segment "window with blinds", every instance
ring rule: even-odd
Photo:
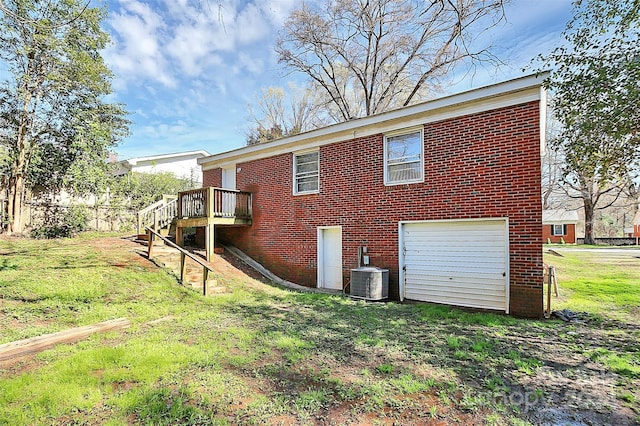
[[[409,183],[422,182],[424,177],[423,173],[424,167],[423,156],[423,143],[422,130],[418,130],[407,133],[385,137],[384,147],[385,165],[385,185],[389,185]]]
[[[552,235],[555,236],[562,236],[567,235],[567,226],[562,224],[553,224],[555,225],[551,225]]]
[[[319,154],[318,150],[313,152],[310,152],[294,155],[294,194],[318,193],[319,189]]]

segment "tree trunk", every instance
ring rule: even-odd
[[[23,232],[24,225],[23,220],[24,185],[24,179],[21,174],[10,180],[8,192],[8,213],[9,217],[8,234],[10,235],[15,233],[19,234]]]
[[[584,244],[595,245],[595,237],[593,234],[594,209],[594,206],[591,200],[584,199],[584,204],[585,222],[584,229],[585,233]]]
[[[30,91],[25,95],[16,144],[17,148],[17,155],[13,167],[12,176],[9,181],[8,195],[9,203],[9,219],[8,234],[23,232],[23,205],[25,198],[25,174],[27,166],[27,152],[28,148],[27,131],[29,125],[32,121],[31,117],[34,113],[30,112],[31,103],[32,97]]]

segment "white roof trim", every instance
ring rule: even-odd
[[[192,151],[175,153],[141,157],[131,158],[120,162],[124,163],[128,163],[130,165],[135,165],[139,162],[146,161],[153,161],[166,159],[171,158],[177,158],[197,155],[201,157],[209,157],[211,154],[204,150],[195,150],[197,151]]]
[[[357,138],[364,137],[442,120],[528,102],[538,100],[545,96],[541,89],[543,80],[547,77],[548,73],[532,75],[485,87],[374,115],[344,122],[266,143],[248,146],[198,159],[198,163],[206,170],[273,156]],[[541,110],[541,120],[545,119]]]
[[[542,215],[542,224],[577,224],[579,220],[578,213],[574,210],[570,210],[557,209],[555,210],[543,210]]]
[[[540,90],[540,153],[542,158],[546,153],[546,140],[547,124],[548,104],[547,91],[545,87],[541,85]]]

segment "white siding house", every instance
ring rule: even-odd
[[[119,167],[115,175],[123,175],[129,172],[154,173],[170,172],[180,178],[189,179],[193,179],[196,183],[201,184],[202,173],[197,162],[199,158],[210,156],[208,152],[204,150],[192,151],[133,158],[125,160],[119,162]]]

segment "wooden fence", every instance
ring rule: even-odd
[[[597,237],[594,242],[598,245],[621,246],[625,246],[638,245],[638,239],[634,237]],[[579,245],[584,244],[584,238],[577,238],[577,244]]]
[[[135,229],[137,220],[137,212],[131,209],[106,206],[83,206],[88,217],[87,226],[89,230],[106,231],[110,231],[131,230]],[[27,202],[23,220],[26,227],[35,228],[44,224],[49,214],[55,210],[64,212],[73,206],[52,203],[38,202]]]

